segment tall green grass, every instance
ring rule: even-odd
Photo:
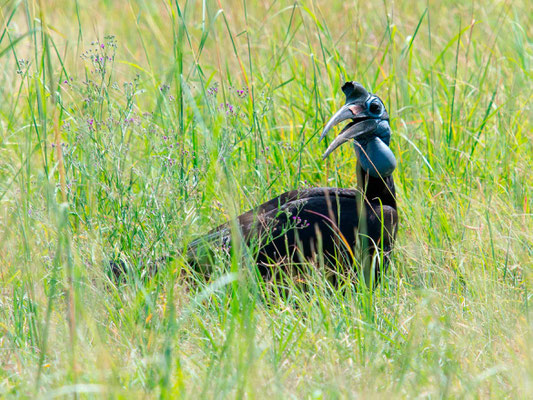
[[[26,1],[3,1],[0,11],[0,262],[0,392],[2,397],[149,398],[354,398],[417,397],[428,398],[529,398],[533,392],[531,285],[533,263],[531,78],[533,57],[531,9],[528,2],[350,2],[142,1]],[[326,120],[344,100],[339,88],[346,79],[359,81],[384,99],[392,119],[400,224],[392,265],[382,284],[371,292],[355,281],[333,289],[319,270],[311,271],[305,291],[296,283],[266,288],[254,275],[250,257],[216,255],[210,282],[183,278],[184,261],[180,255],[190,241],[218,224],[289,189],[310,186],[356,186],[354,153],[348,146],[323,163],[320,156],[326,146],[316,139]],[[108,260],[121,258],[130,271],[122,282],[112,280]],[[172,253],[176,257],[152,277],[145,266]]]

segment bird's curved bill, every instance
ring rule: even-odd
[[[353,118],[357,115],[362,111],[362,107],[357,105],[352,104],[350,105],[345,105],[338,110],[328,122],[325,127],[320,137],[319,142],[323,140],[323,139],[331,129],[336,125],[343,121]]]
[[[374,119],[368,119],[346,126],[336,138],[331,143],[323,155],[323,159],[325,159],[336,149],[344,143],[352,139],[356,139],[363,136],[371,133],[377,129],[378,121]],[[323,137],[331,127],[328,127],[335,116],[334,116],[327,125],[324,131]]]
[[[374,118],[365,119],[364,113],[351,117],[343,118],[349,114],[344,110],[340,111],[328,123],[324,131],[323,136],[329,131],[334,124],[340,122],[344,119],[354,119],[354,121],[347,125],[331,143],[323,155],[324,160],[336,149],[344,143],[354,139],[356,144],[355,149],[362,168],[373,177],[385,177],[391,175],[396,167],[396,160],[389,146],[383,141],[378,132],[390,134],[390,129],[388,121]]]

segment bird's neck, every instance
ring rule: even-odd
[[[359,162],[357,165],[357,177],[359,189],[364,193],[367,200],[372,203],[376,202],[396,208],[396,197],[394,181],[392,176],[376,178],[371,176],[363,170]]]

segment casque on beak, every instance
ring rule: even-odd
[[[391,175],[396,166],[396,160],[389,147],[390,135],[389,117],[380,99],[367,92],[361,84],[354,82],[346,82],[342,88],[346,96],[346,103],[327,123],[320,137],[320,142],[334,126],[345,120],[352,120],[330,144],[323,155],[323,159],[327,158],[335,149],[351,139],[355,140],[355,148],[362,168],[371,175],[376,177]]]

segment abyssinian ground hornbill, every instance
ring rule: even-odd
[[[343,121],[351,120],[328,147],[323,156],[324,159],[343,143],[352,140],[358,160],[356,173],[359,186],[354,189],[323,187],[289,191],[239,216],[233,224],[238,230],[234,230],[233,240],[238,234],[253,251],[260,274],[267,279],[278,271],[290,269],[302,262],[317,261],[322,265],[331,267],[337,265],[362,266],[366,272],[373,271],[372,277],[386,268],[395,237],[397,224],[397,210],[392,173],[396,166],[396,160],[389,146],[391,135],[388,114],[380,98],[370,93],[359,83],[347,81],[342,88],[347,102],[327,123],[320,139],[324,138],[332,127]],[[213,246],[230,247],[232,242],[231,223],[226,223],[191,243],[188,250],[188,256],[196,265],[201,264]]]

